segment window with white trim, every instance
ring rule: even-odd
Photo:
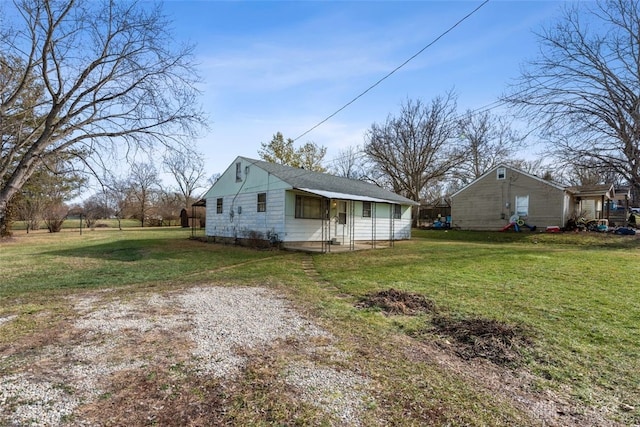
[[[363,201],[362,217],[370,218],[371,217],[372,207],[372,202],[367,201]]]
[[[216,213],[218,214],[222,214],[223,212],[223,198],[217,198],[216,205]]]
[[[502,167],[501,167],[497,169],[497,179],[500,180],[504,180],[506,177],[506,168]]]
[[[516,196],[515,201],[516,201],[515,206],[515,213],[520,217],[526,217],[528,216],[529,208],[529,195],[525,195],[527,196]]]
[[[326,202],[323,198],[298,195],[296,195],[295,216],[296,218],[307,219],[318,219],[327,218],[327,209]]]
[[[401,219],[402,216],[401,205],[397,204],[394,204],[393,207],[393,218],[396,219]]]
[[[237,162],[236,165],[236,182],[242,181],[242,166],[241,162]]]
[[[258,193],[257,196],[257,212],[266,212],[266,203],[267,197],[266,193]]]
[[[338,211],[338,223],[341,224],[346,224],[347,216],[347,202],[345,201],[338,201],[337,205]]]

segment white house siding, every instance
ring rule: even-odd
[[[260,233],[266,238],[272,233],[279,236],[284,233],[284,195],[287,184],[257,167],[252,167],[251,163],[241,160],[241,181],[236,181],[236,169],[235,162],[225,171],[216,183],[205,195],[206,203],[206,227],[205,231],[207,236],[246,238],[252,231]],[[267,193],[266,212],[257,212],[257,193]],[[217,201],[219,197],[223,197],[223,214],[217,214]]]
[[[403,205],[401,218],[394,220],[394,239],[398,240],[411,239],[412,214],[412,210],[411,206]]]
[[[265,239],[278,236],[284,232],[284,190],[265,191],[267,196],[265,212],[257,212],[257,193],[247,193],[223,197],[223,214],[216,213],[216,197],[207,202],[207,227],[206,232],[208,236],[247,238],[259,233]],[[230,214],[233,209],[233,215]]]
[[[294,190],[291,184],[271,174],[257,164],[258,161],[239,157],[229,167],[205,196],[206,204],[206,235],[212,237],[237,238],[241,239],[257,237],[277,239],[284,242],[318,242],[336,237],[344,244],[351,240],[357,241],[388,240],[392,237],[397,240],[410,238],[411,222],[411,207],[407,205],[402,206],[402,218],[391,220],[392,204],[386,203],[372,203],[374,218],[362,217],[362,201],[347,200],[347,223],[343,225],[320,219],[305,219],[295,218],[296,194],[312,195],[313,190],[305,191]],[[267,193],[266,212],[258,212],[257,193]],[[223,198],[223,213],[217,213],[217,198]],[[332,210],[331,215],[336,217],[338,212]],[[236,170],[236,163],[240,163],[240,167]],[[240,176],[236,177],[237,170]]]
[[[374,210],[373,202],[372,205],[372,217],[362,217],[363,202],[359,201],[355,202],[354,217],[354,241],[369,241],[372,239],[373,225],[375,222],[373,218]]]
[[[393,240],[409,239],[411,235],[411,206],[402,205],[402,215],[401,219],[390,220],[392,205],[385,203],[372,203],[372,217],[362,217],[362,201],[348,201],[354,204],[354,209],[347,208],[348,215],[353,214],[353,221],[348,217],[344,234],[339,226],[337,227],[335,221],[324,221],[320,219],[305,219],[295,218],[295,193],[287,191],[287,205],[285,215],[286,230],[281,239],[286,242],[320,241],[335,238],[345,245],[349,240],[351,231],[350,227],[353,227],[353,241],[367,242],[373,240],[389,240],[393,230]],[[323,236],[323,226],[325,227]]]
[[[355,231],[355,241],[368,241],[372,239],[372,233],[376,240],[390,240],[393,231],[393,239],[398,240],[409,239],[411,235],[411,207],[406,205],[401,205],[402,213],[401,218],[391,220],[393,205],[385,203],[378,203],[372,204],[372,217],[362,217],[362,204],[360,201],[356,208]]]
[[[297,194],[305,194],[288,191],[284,195],[284,218],[285,228],[284,232],[279,238],[284,242],[297,242],[314,241],[319,242],[323,240],[322,228],[325,221],[318,219],[307,219],[295,218],[295,202]]]

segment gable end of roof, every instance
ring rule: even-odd
[[[466,190],[475,184],[491,174],[496,173],[497,169],[501,168],[505,168],[523,175],[540,182],[562,191],[566,191],[566,188],[559,184],[549,181],[543,179],[537,176],[512,167],[505,164],[499,164],[492,168],[488,171],[468,184],[451,195],[451,199],[455,197],[460,193]]]

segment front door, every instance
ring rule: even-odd
[[[337,200],[335,206],[336,209],[334,218],[335,224],[334,233],[334,237],[339,244],[344,244],[347,240],[348,231],[347,224],[347,201]]]

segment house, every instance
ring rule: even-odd
[[[581,216],[595,219],[608,218],[611,213],[610,208],[611,203],[606,202],[616,200],[615,190],[612,184],[596,184],[598,185],[578,186],[567,187],[567,191],[571,193],[575,207],[575,211]]]
[[[606,209],[607,202],[616,196],[612,185],[605,185],[577,187],[566,187],[506,165],[498,165],[481,176],[451,196],[451,222],[453,227],[469,230],[501,230],[515,221],[542,229],[549,227],[566,227],[568,221],[583,216],[590,219],[607,219],[608,213]]]
[[[255,239],[279,243],[286,247],[312,248],[325,252],[338,249],[354,249],[358,246],[366,245],[370,247],[403,239],[409,239],[411,235],[412,207],[418,203],[369,183],[238,156],[206,194],[206,236],[216,241]]]

